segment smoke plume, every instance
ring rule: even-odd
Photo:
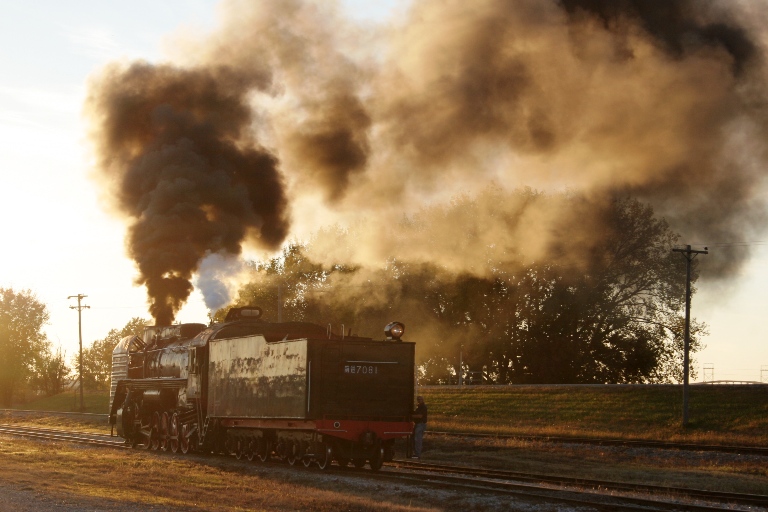
[[[115,207],[132,220],[126,241],[128,253],[136,262],[140,274],[137,282],[147,287],[150,311],[158,324],[169,324],[192,290],[191,278],[205,254],[212,253],[240,254],[244,238],[251,234],[266,248],[278,249],[288,230],[284,185],[274,156],[258,146],[248,133],[252,114],[244,98],[252,86],[264,83],[264,77],[250,77],[225,68],[186,69],[137,63],[127,67],[113,66],[105,70],[89,99],[88,108],[99,123],[96,138],[99,152],[101,177],[110,189]]]
[[[209,254],[200,262],[197,272],[197,276],[193,284],[199,289],[203,296],[204,302],[209,311],[215,311],[230,304],[233,296],[242,281],[241,275],[247,271],[245,264],[237,256],[218,253]]]
[[[470,3],[451,0],[415,0],[387,25],[356,25],[327,3],[297,0],[229,1],[221,5],[221,25],[214,33],[178,43],[174,64],[110,66],[93,83],[88,106],[100,158],[99,171],[117,209],[131,220],[127,243],[159,323],[171,319],[192,289],[191,278],[207,253],[239,254],[244,243],[275,249],[291,234],[303,238],[325,225],[359,226],[359,247],[329,247],[315,255],[320,261],[375,266],[390,258],[399,233],[393,227],[406,215],[417,220],[419,209],[460,197],[475,197],[481,216],[445,220],[444,240],[410,241],[398,257],[473,273],[482,251],[476,245],[456,243],[462,229],[472,229],[501,255],[509,253],[520,259],[554,257],[552,248],[568,243],[567,236],[586,247],[600,234],[600,206],[616,195],[630,195],[651,204],[687,242],[713,243],[750,239],[765,221],[766,120],[765,5],[747,1],[535,0],[480,0]],[[547,207],[546,200],[499,204],[486,191],[491,184],[502,189],[568,190],[585,198],[579,213]],[[705,276],[728,277],[738,269],[748,254],[720,251],[707,256]]]

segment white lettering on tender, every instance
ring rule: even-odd
[[[378,367],[372,365],[368,366],[362,365],[344,365],[344,373],[349,374],[362,374],[373,375],[378,374]]]

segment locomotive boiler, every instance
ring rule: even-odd
[[[409,436],[412,429],[411,415],[414,395],[414,343],[400,341],[405,327],[396,321],[385,327],[386,340],[361,337],[304,322],[268,322],[261,320],[261,310],[256,307],[231,308],[224,322],[207,326],[199,323],[146,327],[142,337],[130,336],[123,339],[113,351],[112,385],[109,418],[114,431],[135,447],[185,453],[192,451],[231,453],[240,458],[264,461],[274,457],[308,466],[314,462],[324,470],[334,461],[340,465],[369,466],[376,471],[394,455],[394,441]]]

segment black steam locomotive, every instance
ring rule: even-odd
[[[395,321],[387,326],[384,341],[350,335],[307,322],[263,322],[260,307],[231,308],[224,322],[208,326],[197,323],[145,328],[143,339],[133,335],[122,339],[113,352],[110,424],[132,446],[155,450],[231,453],[242,459],[265,461],[274,456],[307,466],[315,462],[324,470],[334,461],[341,465],[369,466],[376,471],[394,455],[394,440],[407,437],[412,431],[411,414],[414,395],[414,344],[400,341],[405,326]]]

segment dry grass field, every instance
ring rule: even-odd
[[[341,510],[457,510],[498,510],[500,505],[493,500],[458,492],[429,490],[400,485],[394,493],[388,484],[365,478],[353,471],[332,471],[327,473],[279,464],[256,465],[221,457],[185,457],[139,451],[119,451],[53,443],[42,443],[2,437],[0,443],[0,494],[8,497],[20,492],[67,504],[59,510]],[[647,439],[766,446],[768,437],[768,386],[740,386],[696,387],[692,389],[689,428],[681,428],[681,392],[676,386],[540,387],[469,387],[461,388],[421,388],[430,410],[429,430]],[[768,495],[768,464],[763,456],[534,442],[511,439],[463,439],[439,435],[427,435],[423,461],[446,462],[549,474]],[[22,418],[3,414],[0,423],[22,423],[106,433],[110,429],[100,421],[44,416]],[[0,500],[0,507],[25,512],[24,503],[40,504],[23,499],[11,508]],[[52,409],[51,404],[31,404],[19,408]],[[94,397],[90,402],[106,409],[104,398]],[[510,510],[535,510],[522,502]],[[398,456],[403,456],[404,446],[399,446]]]
[[[768,446],[768,385],[749,385],[691,386],[689,397],[689,423],[687,428],[682,428],[682,386],[601,386],[496,386],[432,387],[422,388],[420,393],[425,396],[430,415],[429,429],[460,432],[636,439],[742,445]]]
[[[221,457],[185,457],[139,451],[121,451],[68,444],[30,441],[0,437],[0,481],[4,487],[44,495],[55,503],[70,503],[75,510],[95,510],[191,510],[219,511],[264,510],[364,511],[371,510],[394,511],[422,511],[439,509],[414,491],[407,495],[383,492],[383,485],[375,482],[354,482],[348,485],[342,475],[329,474],[278,464],[259,465],[247,464]]]

